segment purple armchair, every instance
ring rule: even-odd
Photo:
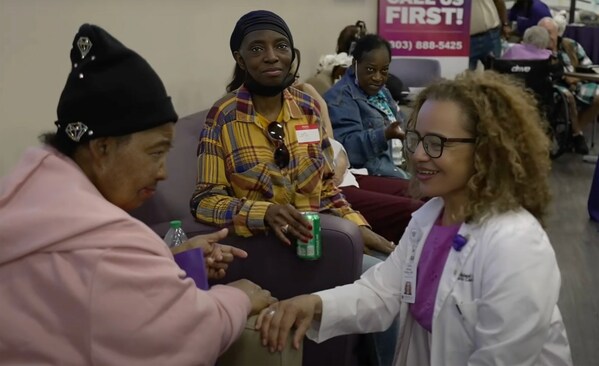
[[[233,261],[228,270],[226,278],[218,282],[225,283],[242,278],[246,278],[269,290],[278,300],[350,283],[359,277],[361,270],[363,247],[361,236],[356,225],[349,221],[329,215],[321,215],[322,241],[323,247],[321,260],[307,261],[299,259],[296,255],[293,247],[287,247],[274,236],[259,235],[249,238],[243,238],[230,234],[223,242],[246,250],[249,255],[246,259]],[[195,187],[197,168],[197,161],[196,157],[198,138],[203,127],[207,110],[180,119],[176,125],[176,131],[172,149],[167,158],[169,177],[166,181],[160,183],[155,196],[131,214],[149,226],[159,235],[163,237],[168,229],[170,220],[178,219],[182,221],[182,226],[189,237],[204,233],[213,232],[216,228],[197,222],[190,213],[189,200]],[[304,340],[304,365],[350,365],[356,363],[355,347],[357,342],[357,336],[341,336],[319,344]]]

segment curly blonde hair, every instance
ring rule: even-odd
[[[523,207],[531,213],[542,223],[550,200],[548,177],[551,166],[549,155],[550,142],[545,131],[547,123],[541,116],[534,96],[523,88],[521,84],[510,76],[504,76],[492,71],[477,72],[467,71],[452,80],[444,80],[428,87],[419,94],[413,105],[414,109],[409,119],[408,128],[413,130],[420,110],[426,100],[451,101],[459,105],[467,123],[465,127],[476,139],[474,155],[474,173],[467,183],[468,204],[462,208],[461,214],[469,221],[481,221],[492,212],[499,213]],[[409,163],[409,169],[414,173],[413,164]],[[412,188],[416,188],[416,182],[412,179]]]

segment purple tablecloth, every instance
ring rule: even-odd
[[[565,31],[564,36],[575,40],[582,45],[586,52],[588,57],[592,60],[594,64],[599,64],[599,27],[593,26],[576,26],[568,25]]]

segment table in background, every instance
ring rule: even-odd
[[[599,64],[599,27],[595,26],[582,26],[568,25],[564,33],[564,37],[570,38],[576,40],[586,50],[587,56],[591,59],[594,64]]]

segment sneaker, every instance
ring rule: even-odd
[[[586,155],[589,153],[589,149],[586,143],[586,141],[583,135],[580,134],[578,135],[573,136],[572,142],[573,144],[574,150],[577,154]]]

